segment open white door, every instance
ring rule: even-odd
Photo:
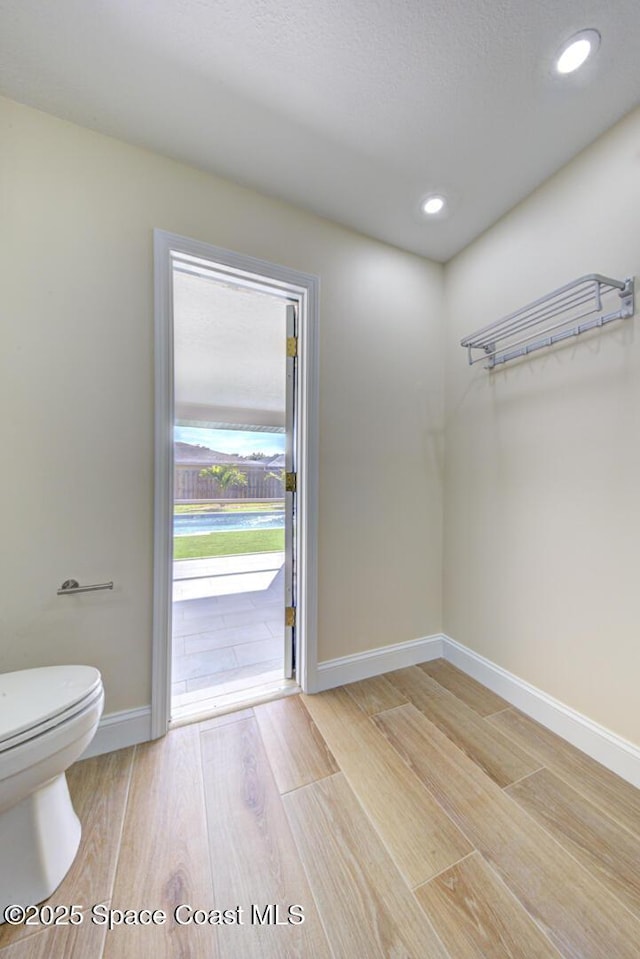
[[[293,678],[295,666],[296,614],[296,578],[295,533],[297,477],[295,457],[296,444],[295,439],[295,417],[297,362],[297,317],[295,304],[287,304],[286,311],[287,358],[286,363],[286,441],[285,464],[285,588],[284,675],[287,679]]]

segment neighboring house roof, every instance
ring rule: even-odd
[[[198,466],[203,467],[211,465],[227,463],[241,466],[262,466],[269,469],[285,467],[285,454],[278,454],[270,458],[261,458],[257,459],[243,458],[235,454],[226,453],[197,445],[193,445],[177,441],[174,445],[174,461],[176,465],[185,466]]]
[[[196,446],[181,442],[174,443],[174,461],[176,465],[196,465],[205,466],[222,463],[231,463],[237,461],[237,457],[233,455],[214,450],[201,446]]]

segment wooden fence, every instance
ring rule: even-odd
[[[213,499],[238,500],[282,499],[284,495],[282,480],[269,475],[273,470],[260,464],[243,465],[239,467],[247,478],[247,485],[240,487],[230,487],[222,491],[213,476],[200,476],[203,466],[176,465],[174,475],[174,498],[175,502]]]

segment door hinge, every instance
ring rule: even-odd
[[[285,608],[285,627],[295,627],[296,623],[296,608],[291,606]]]
[[[294,472],[285,472],[285,492],[297,493],[297,474]]]
[[[287,344],[286,355],[293,358],[297,357],[298,353],[298,336],[288,336],[287,339]]]

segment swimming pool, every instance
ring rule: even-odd
[[[265,529],[276,529],[284,527],[284,511],[251,512],[219,513],[174,514],[174,536],[201,534],[222,531],[256,530]]]

